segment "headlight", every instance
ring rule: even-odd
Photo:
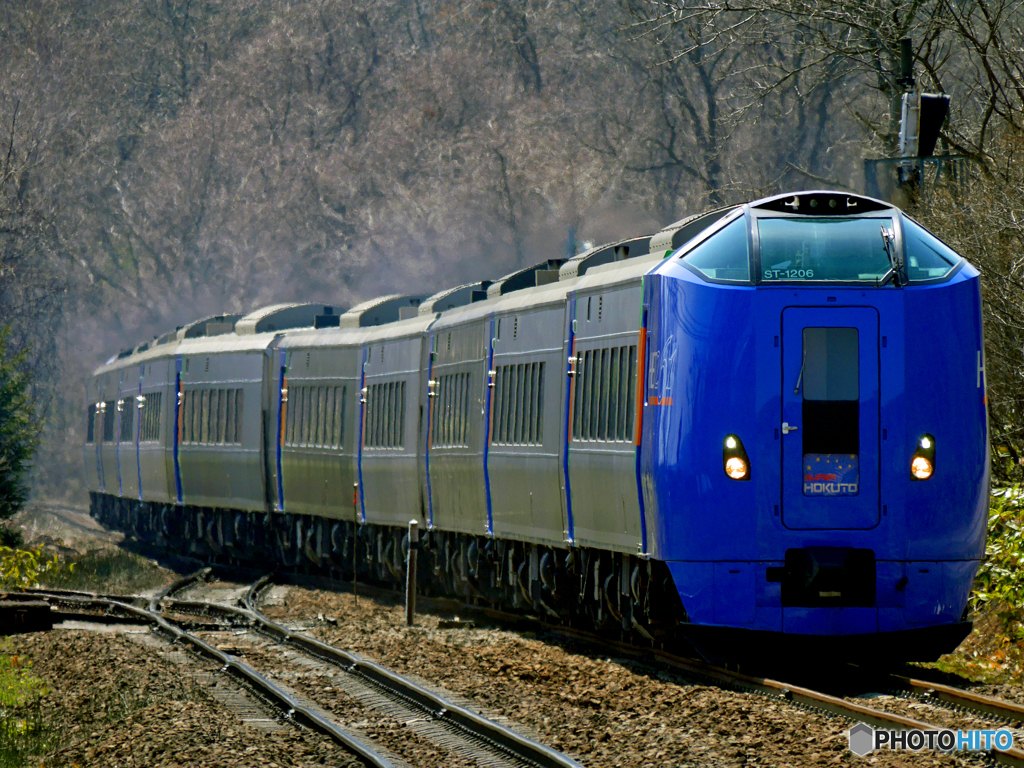
[[[742,480],[746,478],[749,472],[749,468],[747,464],[743,459],[736,457],[728,458],[725,465],[726,475],[735,480]]]
[[[744,481],[750,479],[750,462],[741,440],[738,436],[731,434],[725,437],[723,444],[723,459],[724,471],[730,479]]]
[[[930,478],[934,470],[932,463],[926,458],[922,456],[915,456],[911,465],[911,471],[915,479],[922,480]]]
[[[929,434],[924,434],[919,440],[911,462],[911,477],[915,480],[927,480],[933,475],[935,462],[935,440],[933,436]]]

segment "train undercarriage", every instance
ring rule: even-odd
[[[420,535],[417,581],[420,594],[454,598],[465,602],[538,617],[550,622],[592,630],[637,644],[689,648],[677,628],[688,620],[668,569],[663,562],[585,547],[553,548],[527,542],[497,539],[447,531],[429,530]],[[312,516],[243,511],[132,500],[95,492],[91,495],[91,515],[100,523],[155,548],[225,566],[266,568],[270,562],[279,570],[343,580],[353,579],[353,561],[357,580],[384,585],[404,585],[409,540],[408,529]]]

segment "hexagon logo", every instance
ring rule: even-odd
[[[873,751],[874,735],[874,729],[870,726],[864,723],[857,723],[848,730],[848,743],[850,751],[859,756],[864,756]]]

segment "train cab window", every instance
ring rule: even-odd
[[[706,277],[716,280],[739,281],[750,281],[750,258],[746,217],[740,216],[680,256],[682,262]]]
[[[882,232],[882,227],[891,228],[892,218],[869,218],[847,219],[820,217],[761,218],[757,221],[760,255],[760,281],[765,282],[790,282],[811,281],[874,282],[886,275],[891,266]]]
[[[809,327],[803,330],[803,363],[798,387],[802,384],[803,456],[806,474],[835,476],[843,490],[840,495],[855,495],[859,476],[859,336],[857,328]],[[818,495],[817,487],[813,483],[804,485],[805,495]]]
[[[907,277],[910,282],[938,279],[947,276],[962,259],[959,255],[915,222],[904,216],[902,222]]]

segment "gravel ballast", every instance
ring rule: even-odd
[[[266,614],[322,640],[383,664],[567,754],[586,766],[826,766],[851,763],[882,766],[980,764],[981,755],[881,751],[860,759],[847,750],[848,721],[799,708],[782,700],[704,685],[635,661],[610,658],[554,637],[454,621],[451,613],[419,614],[415,627],[405,628],[403,607],[393,600],[293,587],[274,587],[263,604]],[[61,629],[9,638],[0,652],[32,660],[34,673],[50,684],[45,711],[60,748],[44,762],[48,766],[208,766],[212,768],[353,765],[341,749],[318,735],[293,729],[273,731],[251,727],[210,693],[210,686],[226,684],[222,676],[167,660],[158,646],[166,642],[112,633]],[[334,674],[294,667],[287,681],[370,737],[380,738],[412,765],[445,765],[445,755],[420,743],[406,725],[352,706],[340,692]],[[251,660],[285,662],[279,647],[228,635],[217,638]]]
[[[4,655],[17,655],[23,664],[31,660],[33,674],[45,680],[50,690],[44,700],[44,715],[57,749],[43,761],[46,766],[80,766],[178,768],[279,768],[359,765],[332,743],[314,734],[293,729],[270,732],[245,725],[236,713],[214,700],[188,669],[168,662],[159,653],[117,633],[58,630],[8,637],[0,647]]]
[[[404,674],[421,678],[445,691],[475,702],[484,714],[505,717],[534,737],[589,766],[688,766],[791,765],[824,766],[862,760],[848,752],[846,732],[851,723],[760,695],[742,693],[694,683],[676,675],[627,660],[597,656],[571,644],[559,645],[553,638],[484,627],[441,629],[438,622],[451,616],[420,614],[413,628],[405,628],[403,606],[354,595],[297,588],[276,588],[264,603],[267,616],[295,624],[317,638],[355,652]],[[881,766],[978,764],[978,757],[925,751],[918,753],[879,752],[862,759],[868,764]]]

